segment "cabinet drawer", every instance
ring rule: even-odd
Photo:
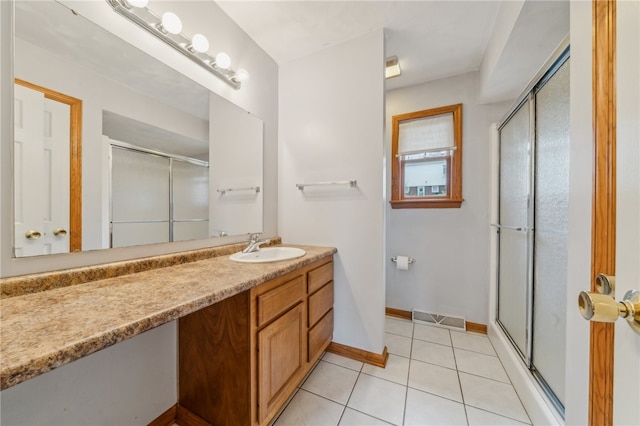
[[[333,262],[330,262],[313,270],[308,273],[308,293],[310,294],[314,292],[327,283],[333,280]]]
[[[313,326],[321,318],[333,307],[334,297],[334,284],[332,280],[315,293],[309,297],[308,308],[308,323],[309,327]]]
[[[332,339],[333,331],[333,310],[331,309],[314,327],[309,330],[308,335],[308,362],[313,362],[321,352]]]
[[[302,300],[304,296],[304,276],[299,276],[276,288],[263,294],[257,296],[257,326],[260,327],[266,324]]]

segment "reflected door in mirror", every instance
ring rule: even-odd
[[[14,171],[15,225],[14,244],[16,257],[69,252],[69,235],[70,171],[69,155],[70,125],[70,106],[47,98],[43,93],[15,84],[14,125],[15,130],[14,147]]]

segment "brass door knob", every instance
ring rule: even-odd
[[[63,237],[67,235],[67,231],[65,229],[61,228],[55,228],[53,232],[54,235],[56,236]]]
[[[595,285],[596,285],[596,289],[600,294],[615,296],[615,276],[612,276],[600,273],[596,278]]]
[[[610,295],[588,292],[580,292],[578,299],[578,305],[580,312],[585,319],[598,322],[615,322],[619,316],[626,319],[633,330],[640,334],[640,291],[632,290],[626,293],[622,301],[617,302]]]
[[[25,232],[25,238],[30,239],[39,239],[42,235],[41,233],[35,230],[27,230],[29,231]]]

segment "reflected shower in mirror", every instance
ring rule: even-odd
[[[19,0],[15,2],[15,34],[14,75],[16,79],[15,112],[14,174],[15,224],[14,244],[16,257],[101,249],[124,245],[206,238],[260,231],[262,227],[262,195],[236,200],[226,196],[225,202],[234,206],[233,214],[213,208],[208,201],[220,194],[215,190],[232,182],[251,182],[251,186],[262,187],[262,121],[258,119],[135,47],[53,0],[35,2]],[[162,153],[173,166],[173,180],[182,187],[167,185],[168,215],[161,218],[173,224],[160,239],[158,235],[115,244],[112,235],[113,212],[110,153],[113,145],[110,141],[118,141],[120,150],[127,144],[129,153],[149,151]],[[238,163],[252,166],[227,169],[233,171],[233,176],[227,176],[214,166]],[[148,157],[135,157],[131,166],[139,172],[149,169],[143,162]],[[210,120],[235,114],[238,120],[214,123]],[[232,131],[231,123],[241,129],[254,129],[250,134]],[[80,106],[60,101],[60,96],[77,100]],[[147,192],[143,191],[139,197],[152,205],[158,200],[145,200]],[[197,182],[195,189],[187,186],[187,182]],[[204,174],[203,164],[212,164]]]

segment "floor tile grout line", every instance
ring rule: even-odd
[[[467,404],[465,403],[465,399],[461,381],[460,376],[460,371],[459,371],[456,357],[455,352],[455,347],[453,350],[454,363],[456,366],[456,376],[458,379],[458,384],[462,401],[462,403],[465,415],[465,419],[467,423],[467,425],[469,425],[469,421],[467,411]],[[452,339],[452,345],[453,343],[453,339],[450,334],[451,341]]]
[[[515,421],[523,425],[532,425],[532,422],[526,423],[513,417],[509,416],[489,410],[485,408],[476,406],[471,404],[465,404],[465,407],[469,407],[482,411],[492,414],[496,416]]]
[[[350,409],[349,405],[348,405],[353,395],[355,388],[356,387],[361,375],[362,375],[362,370],[364,366],[364,363],[361,367],[357,377],[353,385],[346,402],[345,404],[345,408],[343,412],[343,416],[345,411],[346,413],[346,408],[349,407]]]
[[[487,353],[460,347],[453,346],[453,349],[463,350],[468,352],[472,352],[473,353],[487,356],[495,358],[498,358],[497,353],[494,352],[494,354],[487,354]]]
[[[321,358],[321,360],[329,364],[337,366],[353,371],[360,372],[364,366],[364,363],[360,361],[359,361],[362,365],[357,369],[349,367],[339,364],[340,363],[330,361],[323,358]],[[347,359],[350,359],[348,358],[344,357]]]
[[[411,386],[407,386],[407,388],[423,393],[430,395],[453,402],[464,405],[464,403],[460,401],[435,393],[427,391]]]
[[[460,373],[466,374],[467,375],[476,377],[489,380],[494,382],[503,384],[513,386],[510,382],[506,382],[492,378],[472,373],[462,370],[456,370]]]
[[[528,411],[527,410],[524,404],[520,395],[513,384],[512,380],[507,371],[502,361],[498,356],[498,359],[509,380],[509,383],[512,387],[523,409],[529,420],[529,424],[533,424],[533,422]],[[488,335],[487,336],[487,337],[492,348],[497,355],[497,353],[495,347],[492,342]]]
[[[364,415],[375,419],[383,422],[386,424],[393,425],[393,423],[391,423],[385,420],[368,413],[362,411],[351,407],[346,406],[345,409],[346,412],[346,408],[350,408],[349,409]]]
[[[410,375],[411,373],[411,354],[412,356],[414,338],[413,336],[415,333],[415,324],[413,324],[412,331],[412,336],[410,344],[409,353],[409,363],[407,371],[407,376],[406,381],[405,392],[404,407],[403,412],[402,425],[404,425],[406,420],[408,395]]]

